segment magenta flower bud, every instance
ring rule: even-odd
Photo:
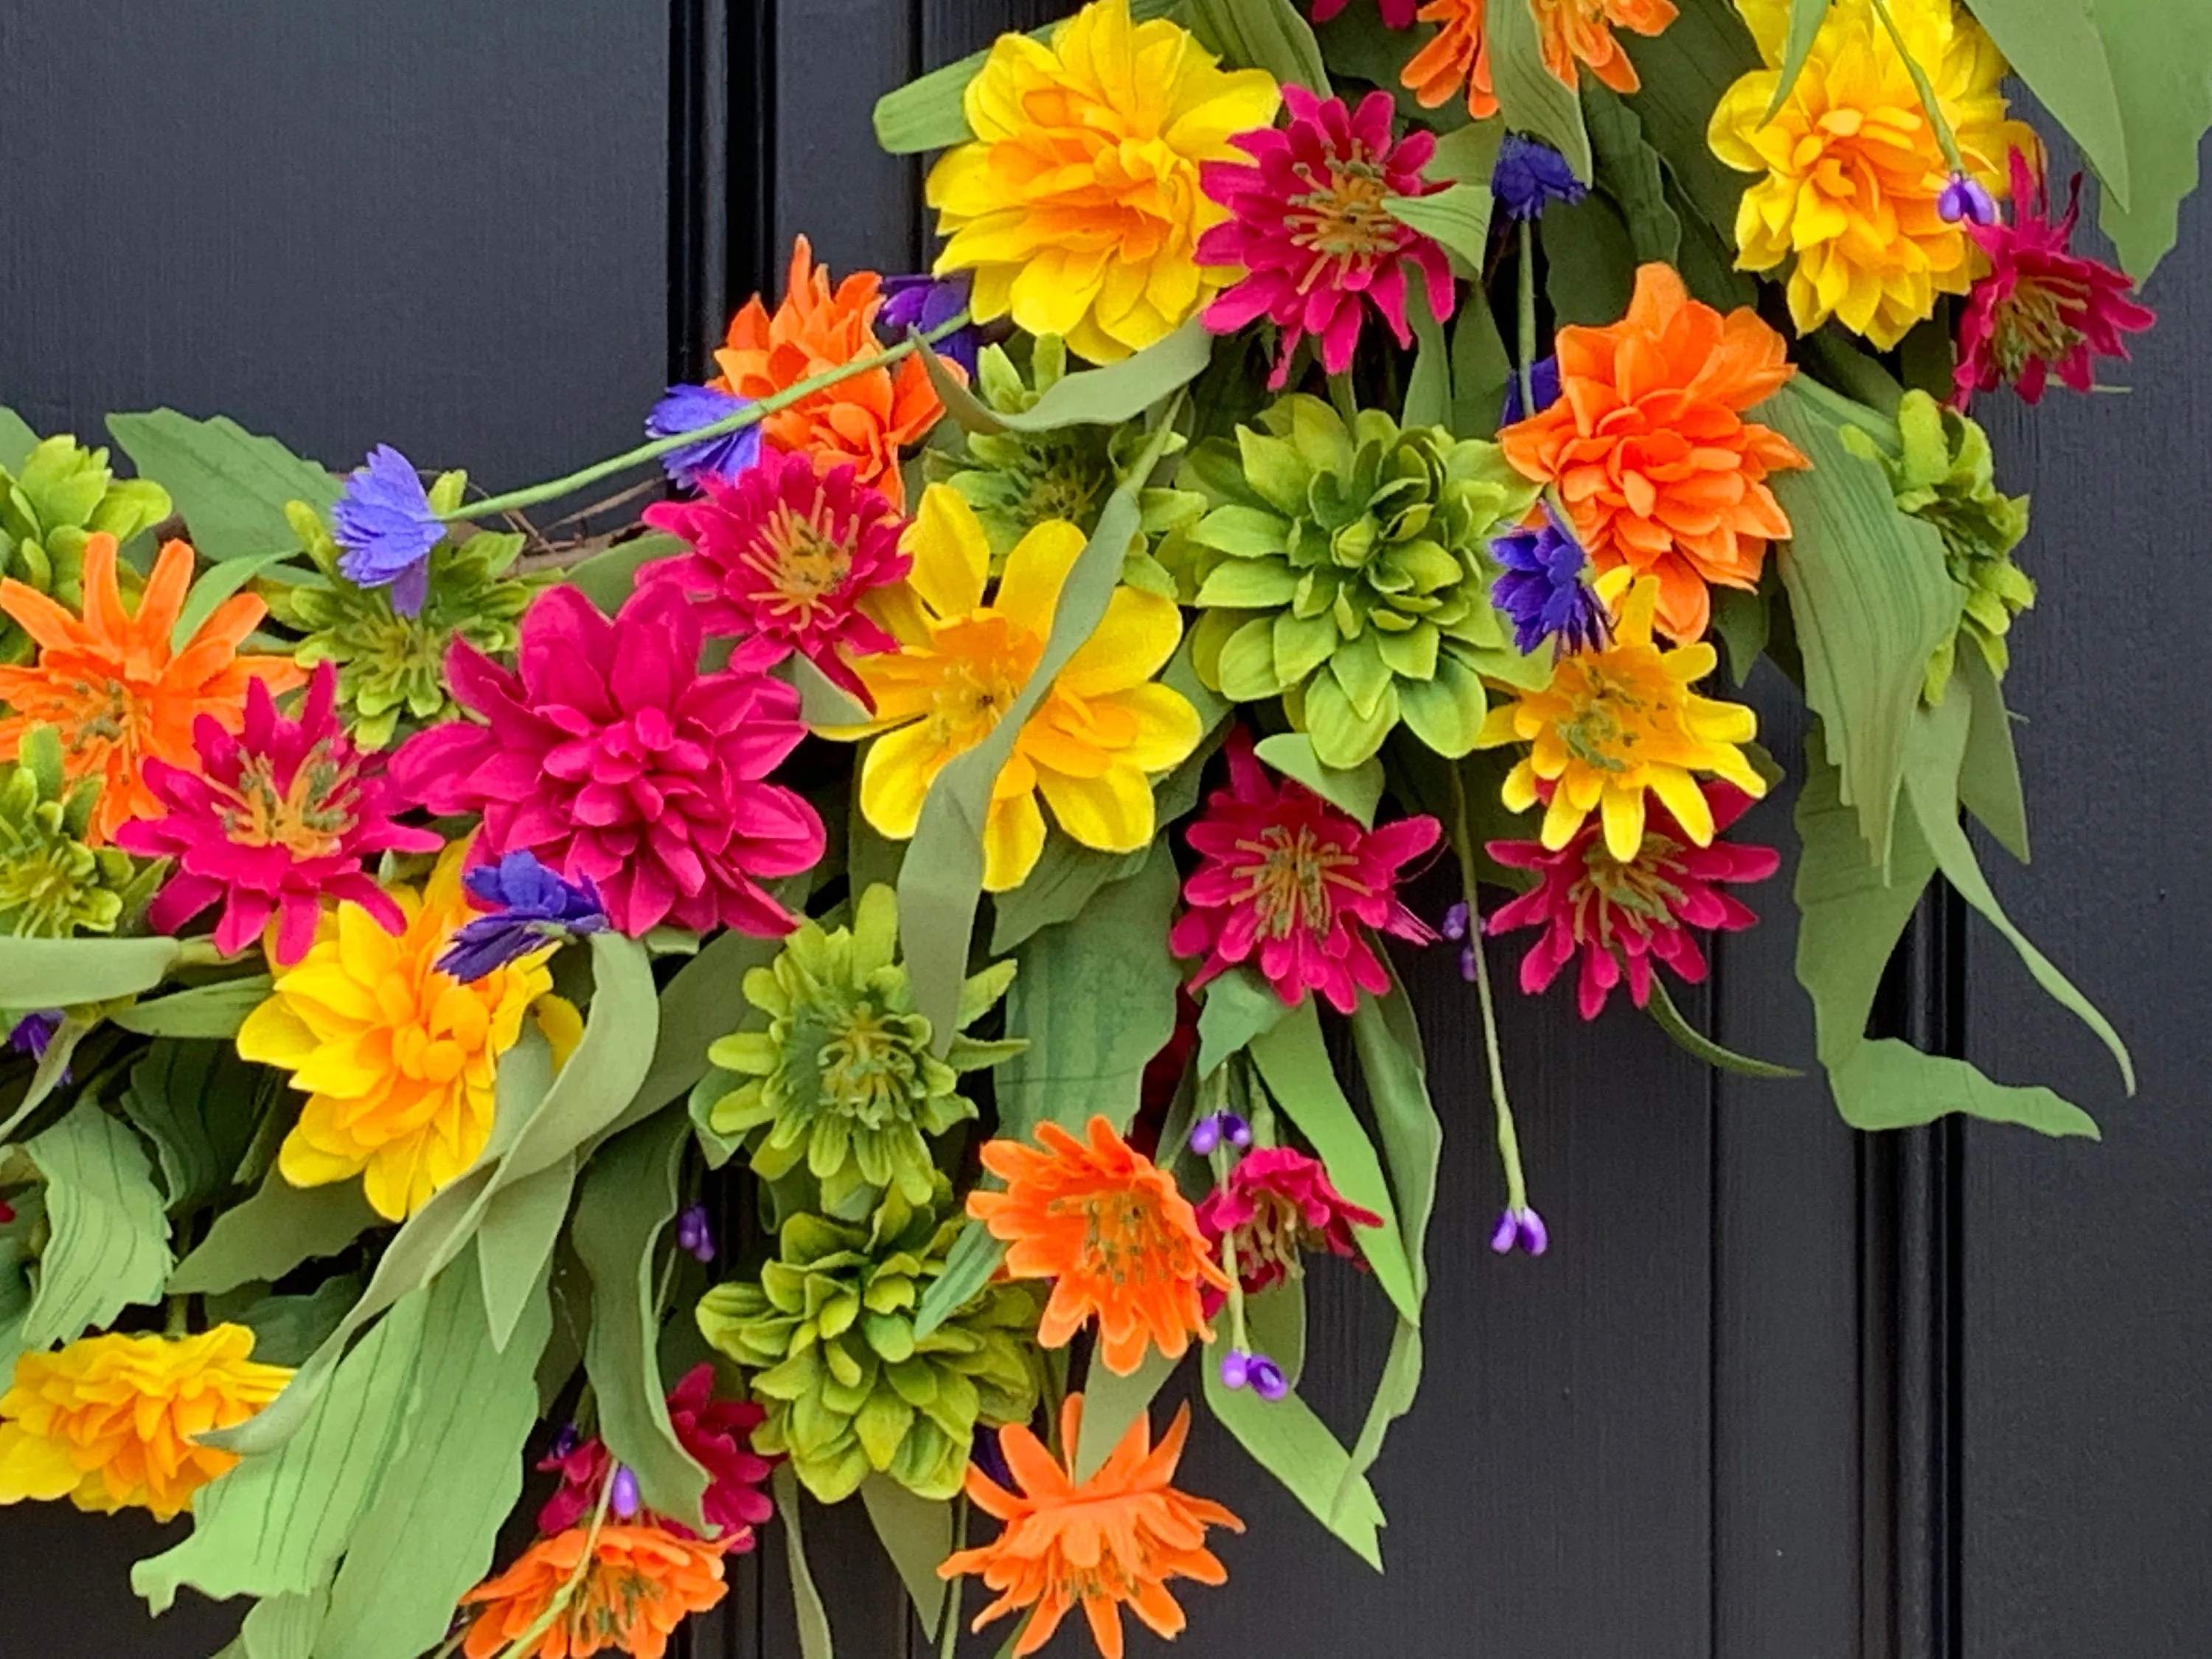
[[[1255,1395],[1264,1401],[1273,1403],[1281,1401],[1289,1393],[1289,1383],[1279,1366],[1266,1355],[1255,1354],[1251,1358],[1248,1369],[1248,1378]]]
[[[1232,1390],[1243,1389],[1250,1379],[1252,1357],[1242,1350],[1232,1348],[1224,1355],[1219,1366],[1219,1376],[1224,1387]]]
[[[626,1466],[618,1466],[612,1478],[610,1508],[619,1519],[626,1522],[635,1516],[641,1506],[636,1475]]]

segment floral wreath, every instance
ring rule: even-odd
[[[1745,928],[1794,831],[1798,969],[1836,1105],[1866,1129],[1957,1113],[2094,1137],[2078,1106],[1866,1030],[1885,962],[1939,873],[2130,1071],[2118,1035],[1999,908],[1960,814],[2024,859],[2026,822],[2003,693],[2027,502],[1999,491],[1974,398],[2081,390],[2152,320],[2123,274],[2074,249],[2079,185],[2056,211],[2042,143],[2006,112],[2004,40],[2104,180],[2104,224],[2139,276],[2172,239],[2147,153],[2193,151],[2203,119],[2136,98],[2122,51],[2092,64],[2000,0],[1096,0],[885,97],[876,125],[890,149],[923,153],[943,246],[927,276],[830,275],[799,240],[782,293],[738,310],[707,384],[672,388],[638,448],[551,483],[489,496],[382,446],[343,480],[221,418],[112,416],[137,477],[0,410],[0,1496],[194,1519],[132,1582],[156,1613],[183,1588],[252,1601],[245,1636],[299,1655],[661,1656],[676,1626],[726,1595],[726,1559],[782,1525],[808,1659],[830,1651],[798,1502],[860,1500],[943,1652],[969,1612],[1029,1655],[1078,1610],[1101,1653],[1119,1659],[1124,1613],[1174,1636],[1176,1581],[1219,1584],[1230,1511],[1174,1484],[1192,1407],[1157,1425],[1152,1403],[1187,1358],[1206,1411],[1349,1549],[1381,1565],[1370,1468],[1416,1389],[1442,1140],[1404,964],[1449,940],[1481,1029],[1503,1186],[1493,1249],[1546,1252],[1508,1102],[1488,941],[1521,935],[1522,994],[1571,980],[1584,1021],[1620,1000],[1716,1066],[1795,1076],[1700,1032],[1668,988],[1705,977],[1705,934]],[[1317,1254],[1354,1262],[1395,1317],[1364,1424],[1348,1446],[1300,1400],[1306,1265]],[[657,460],[669,495],[619,533],[560,541],[526,514]],[[1788,823],[1745,683],[1812,714]],[[533,1543],[499,1553],[527,1462],[548,1477]]]

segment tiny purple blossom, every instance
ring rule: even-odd
[[[1556,356],[1547,356],[1530,364],[1530,381],[1536,411],[1540,413],[1559,399],[1560,393],[1559,370]],[[1509,378],[1501,416],[1501,425],[1512,425],[1523,419],[1519,380],[1517,373]]]
[[[1251,1142],[1251,1133],[1249,1123],[1237,1114],[1224,1111],[1208,1115],[1197,1120],[1189,1132],[1188,1143],[1191,1151],[1200,1157],[1209,1157],[1225,1140],[1231,1145],[1240,1149],[1249,1147]]]
[[[388,445],[378,445],[349,477],[331,514],[334,538],[344,550],[338,565],[344,578],[364,588],[388,586],[391,606],[401,617],[418,614],[427,596],[428,558],[447,532],[431,506],[417,471],[404,454]]]
[[[1280,1367],[1266,1355],[1255,1353],[1252,1356],[1248,1375],[1250,1385],[1256,1395],[1263,1401],[1271,1403],[1281,1401],[1289,1393],[1289,1382]]]
[[[712,1262],[716,1254],[715,1243],[708,1212],[704,1206],[695,1204],[686,1208],[678,1218],[677,1237],[678,1246],[702,1263]]]
[[[1517,1246],[1532,1256],[1541,1256],[1548,1248],[1548,1232],[1540,1214],[1532,1206],[1517,1209],[1509,1208],[1502,1212],[1490,1241],[1492,1252],[1504,1255]]]
[[[758,461],[762,445],[761,422],[757,422],[676,448],[661,456],[662,467],[671,480],[684,489],[696,489],[705,476],[733,480]],[[682,384],[672,386],[647,416],[645,428],[650,438],[663,439],[697,431],[725,420],[750,404],[750,400],[705,386]]]
[[[1996,202],[1984,185],[1966,173],[1954,173],[1939,195],[1937,204],[1939,216],[1947,222],[1956,224],[1963,222],[1982,227],[1994,226],[1999,219]]]
[[[1563,653],[1595,649],[1606,637],[1607,620],[1603,604],[1583,579],[1588,564],[1586,552],[1547,501],[1540,526],[1520,528],[1493,538],[1490,546],[1505,569],[1492,586],[1492,602],[1514,622],[1516,647],[1525,655],[1532,653],[1548,638]]]
[[[1224,1387],[1233,1391],[1244,1388],[1249,1381],[1252,1357],[1244,1351],[1232,1347],[1224,1353],[1219,1364],[1219,1376]]]
[[[27,1013],[14,1025],[8,1036],[8,1045],[12,1051],[37,1060],[43,1059],[62,1022],[63,1015],[60,1010],[46,1010]]]
[[[1469,935],[1470,908],[1465,900],[1455,902],[1448,908],[1442,919],[1439,928],[1440,936],[1445,940],[1455,942],[1464,941]]]
[[[576,1424],[568,1421],[562,1425],[554,1440],[550,1453],[551,1458],[556,1461],[564,1460],[574,1453],[580,1443],[580,1437]]]
[[[1561,153],[1538,141],[1509,131],[1500,143],[1492,179],[1492,191],[1509,218],[1520,222],[1540,217],[1550,203],[1574,205],[1585,198],[1589,190]]]
[[[948,324],[969,307],[969,279],[964,272],[941,278],[924,273],[888,276],[883,279],[882,290],[885,297],[876,322],[880,331],[895,342],[904,339],[910,328],[927,335]],[[957,329],[934,344],[936,353],[957,362],[972,376],[976,371],[981,331],[970,325]]]
[[[637,1477],[628,1466],[617,1466],[612,1479],[609,1508],[620,1520],[628,1521],[635,1516],[641,1506]]]
[[[472,898],[495,909],[461,926],[437,963],[438,969],[463,982],[471,982],[549,944],[603,930],[608,923],[597,885],[586,876],[580,884],[567,882],[526,848],[507,852],[496,864],[482,866],[467,872],[463,879]]]

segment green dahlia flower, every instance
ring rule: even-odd
[[[1902,455],[1892,458],[1855,427],[1844,428],[1844,441],[1853,452],[1879,463],[1889,477],[1898,508],[1932,525],[1942,538],[1948,574],[1964,592],[1960,626],[1930,658],[1923,695],[1930,704],[1942,701],[1961,637],[1972,641],[1998,678],[2008,667],[2008,633],[2014,616],[2034,604],[2035,586],[2009,556],[2028,530],[2028,497],[2003,495],[1994,484],[1993,457],[1985,432],[1971,417],[1943,407],[1927,392],[1907,392],[1898,412]]]
[[[950,1184],[939,1178],[930,1206],[910,1206],[895,1189],[864,1225],[798,1214],[781,1226],[777,1258],[763,1265],[758,1283],[727,1283],[708,1292],[697,1308],[697,1324],[711,1345],[744,1366],[757,1369],[751,1392],[769,1413],[752,1441],[759,1451],[788,1453],[796,1475],[819,1500],[831,1504],[849,1496],[872,1469],[927,1498],[949,1498],[961,1488],[975,1427],[1027,1420],[1040,1393],[1034,1334],[1039,1309],[1031,1286],[988,1285],[927,1336],[916,1339],[913,1317],[925,1288],[943,1273],[947,1253],[964,1225],[957,1212],[939,1218],[951,1202]]]
[[[1293,393],[1261,411],[1258,427],[1198,446],[1182,467],[1182,481],[1201,490],[1212,508],[1187,535],[1201,617],[1193,647],[1200,678],[1238,702],[1282,696],[1293,723],[1308,732],[1323,764],[1346,769],[1370,757],[1400,722],[1437,753],[1456,757],[1472,750],[1486,708],[1481,672],[1523,678],[1507,621],[1492,605],[1489,536],[1524,514],[1537,493],[1488,441],[1456,439],[1442,427],[1404,429],[1381,410],[1362,410],[1349,425],[1321,398]]]
[[[384,588],[360,589],[337,570],[338,550],[321,517],[302,502],[289,503],[286,514],[323,580],[260,586],[276,618],[307,635],[294,650],[295,659],[304,667],[328,659],[338,667],[338,697],[352,737],[365,748],[390,744],[403,719],[423,726],[458,714],[445,684],[445,659],[451,642],[457,637],[494,656],[514,649],[520,617],[533,595],[551,579],[507,576],[524,543],[520,535],[478,532],[463,543],[441,542],[429,556],[428,599],[415,617],[397,615]]]
[[[1019,1042],[986,1042],[956,1036],[943,1059],[931,1054],[932,1024],[916,1012],[907,968],[897,961],[897,904],[893,889],[877,884],[862,894],[853,927],[828,932],[813,921],[803,921],[770,965],[749,971],[743,984],[746,1000],[769,1018],[767,1030],[725,1036],[708,1049],[714,1065],[748,1079],[713,1101],[706,1117],[714,1133],[732,1137],[765,1129],[754,1148],[750,1166],[763,1180],[778,1181],[802,1162],[821,1184],[822,1206],[832,1215],[854,1220],[866,1216],[887,1188],[896,1188],[909,1205],[927,1204],[938,1176],[927,1139],[978,1114],[976,1105],[957,1091],[958,1073],[987,1067],[1019,1050]],[[1007,960],[966,981],[957,1016],[963,1030],[998,1002],[1013,977],[1016,963]],[[725,1089],[727,1079],[709,1077],[702,1092]]]
[[[150,480],[116,481],[108,467],[106,449],[86,450],[66,434],[40,441],[13,475],[0,466],[0,576],[22,581],[75,611],[82,606],[82,574],[84,545],[91,534],[105,532],[121,544],[171,514],[171,497]],[[17,624],[0,615],[0,663],[25,662],[33,653],[32,642]],[[136,574],[123,567],[126,581]]]
[[[0,775],[0,935],[63,939],[80,932],[112,933],[126,914],[145,902],[155,883],[153,868],[142,878],[131,857],[113,847],[89,848],[83,839],[100,790],[96,780],[82,780],[72,789],[64,785],[61,740],[53,727],[33,726],[21,740],[17,763]]]
[[[946,482],[969,502],[985,529],[994,559],[1002,559],[1030,529],[1048,520],[1064,520],[1090,531],[1122,471],[1135,460],[1149,436],[1133,422],[1121,426],[1073,425],[1039,433],[968,434],[963,452],[925,451],[925,476],[932,482]],[[1024,414],[1066,374],[1066,350],[1059,337],[1042,336],[1034,342],[1026,380],[1003,348],[991,345],[981,353],[975,389],[984,404],[997,414]],[[1175,490],[1148,489],[1139,495],[1145,532],[1158,535],[1195,516],[1198,502]]]

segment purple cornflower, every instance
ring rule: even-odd
[[[404,617],[418,614],[427,597],[428,559],[447,531],[432,507],[416,469],[402,453],[388,445],[378,445],[349,477],[331,514],[335,538],[344,550],[338,565],[342,574],[362,588],[387,586],[392,611]]]
[[[1952,174],[1937,198],[1938,216],[1948,223],[1964,223],[1989,228],[1998,222],[1998,206],[1985,186],[1966,173],[1958,173]]]
[[[684,1210],[678,1219],[677,1239],[678,1246],[702,1263],[712,1262],[717,1252],[708,1211],[703,1205],[695,1204]]]
[[[1219,1366],[1219,1376],[1224,1387],[1233,1391],[1249,1386],[1261,1399],[1270,1403],[1282,1400],[1289,1391],[1287,1378],[1276,1363],[1264,1354],[1231,1348],[1224,1355]]]
[[[969,305],[969,280],[963,272],[942,279],[926,274],[894,275],[884,277],[881,289],[885,297],[877,319],[878,329],[893,342],[903,340],[911,328],[926,335],[950,322]],[[959,328],[934,344],[933,350],[960,363],[971,376],[975,373],[981,331],[972,325]]]
[[[1536,412],[1541,413],[1560,397],[1559,373],[1556,356],[1548,356],[1534,362],[1530,367],[1530,380]],[[1501,425],[1511,425],[1523,419],[1518,374],[1509,377],[1501,416]]]
[[[1509,1208],[1502,1212],[1490,1241],[1493,1252],[1503,1255],[1517,1246],[1532,1256],[1541,1256],[1548,1248],[1548,1232],[1541,1218],[1533,1207]]]
[[[1518,221],[1537,219],[1552,202],[1571,205],[1584,200],[1589,190],[1560,153],[1540,142],[1509,132],[1502,140],[1493,170],[1491,187],[1509,218]]]
[[[438,969],[463,982],[472,981],[550,943],[603,930],[608,923],[596,884],[587,876],[580,885],[566,881],[525,848],[508,851],[497,864],[472,868],[463,878],[471,895],[494,911],[462,925],[436,965]]]
[[[757,422],[676,448],[661,456],[662,467],[671,480],[685,489],[697,489],[703,476],[733,480],[758,461],[762,443],[761,422]],[[706,386],[681,384],[670,386],[646,418],[645,428],[650,438],[663,439],[697,431],[726,419],[751,401]]]
[[[1565,653],[1595,649],[1606,637],[1607,620],[1602,603],[1583,579],[1588,561],[1583,549],[1547,501],[1544,503],[1542,524],[1520,528],[1492,538],[1490,547],[1505,569],[1492,585],[1492,603],[1514,621],[1516,646],[1524,655],[1532,653],[1548,638]]]
[[[1199,1157],[1210,1157],[1224,1140],[1239,1149],[1249,1147],[1252,1137],[1249,1123],[1238,1115],[1224,1111],[1201,1117],[1193,1125],[1188,1136],[1188,1146]]]

